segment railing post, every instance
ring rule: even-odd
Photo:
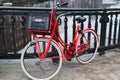
[[[88,28],[91,28],[91,14],[89,14],[88,26]]]
[[[113,44],[116,44],[116,37],[117,31],[117,27],[118,19],[117,21],[118,14],[114,15],[116,16],[115,19],[114,32],[114,37],[113,35],[114,40],[113,38]]]
[[[118,37],[118,42],[120,45],[120,19],[119,21],[119,26]]]
[[[95,17],[96,15],[95,24],[95,31],[98,32],[98,13],[96,13]]]
[[[68,28],[67,24],[68,20],[66,16],[65,15],[64,24],[65,31],[64,34],[65,34],[64,38],[66,43],[67,43],[67,28]]]
[[[26,40],[25,27],[25,17],[23,16],[21,16],[21,21],[22,33],[23,44],[23,48],[26,44]]]
[[[76,27],[75,18],[75,14],[73,14],[73,38],[74,40],[74,36]]]
[[[14,16],[11,16],[11,21],[12,33],[12,41],[14,53],[15,55],[17,53],[16,48],[16,37],[15,33],[16,35],[15,30],[15,26],[16,20]]]
[[[91,28],[91,12],[89,15],[88,24],[88,28]],[[88,39],[89,41],[91,36],[89,32],[88,34]]]
[[[81,30],[85,29],[84,28],[84,22],[81,22]],[[83,15],[82,13],[81,18]]]
[[[112,31],[113,19],[112,20],[113,16],[111,13],[110,18],[111,18],[110,21],[109,28],[109,32],[108,45],[112,44],[111,43],[111,39]]]
[[[100,19],[101,27],[101,31],[100,40],[100,44],[101,48],[104,47],[105,47],[106,42],[105,44],[106,38],[106,30],[107,24],[109,21],[108,15],[107,14],[105,9],[103,12],[103,16],[102,14]],[[99,55],[103,55],[105,53],[104,50],[102,51],[100,51]]]
[[[5,19],[3,15],[2,14],[0,21],[0,28],[1,40],[2,45],[1,48],[2,46],[2,51],[4,51],[5,55],[6,54],[8,53],[7,48],[6,38],[5,29],[4,24],[5,26]],[[4,52],[2,52],[2,53],[3,53]]]

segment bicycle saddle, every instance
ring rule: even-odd
[[[86,20],[86,18],[84,17],[78,17],[74,20],[77,21],[79,23],[85,22]]]

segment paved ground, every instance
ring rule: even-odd
[[[91,63],[84,65],[79,64],[76,60],[74,60],[70,62],[66,61],[62,68],[62,69],[58,75],[53,79],[51,80],[120,80],[120,49],[116,49],[108,51],[107,51],[105,55],[101,56],[102,57],[97,56]],[[0,80],[31,80],[29,79],[28,79],[22,71],[20,65],[20,60],[0,60]]]

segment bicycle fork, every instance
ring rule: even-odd
[[[36,48],[38,52],[39,59],[42,60],[46,57],[50,48],[50,44],[53,36],[54,36],[54,32],[58,24],[57,22],[55,25],[55,27],[52,32],[51,36],[49,37],[47,46],[45,50],[46,51],[42,53],[40,49],[39,43],[38,40],[39,36],[38,38],[36,34],[33,35],[33,37],[34,39],[36,44],[35,45]]]
[[[50,42],[52,39],[51,37],[48,41],[47,47],[46,47],[44,52],[42,53],[38,39],[40,38],[36,36],[38,35],[33,34],[35,35],[33,35],[35,43],[35,47],[37,51],[37,54],[40,60],[43,60],[46,56],[47,55],[50,48]]]

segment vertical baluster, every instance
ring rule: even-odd
[[[65,15],[64,24],[65,34],[64,32],[65,36],[64,37],[66,44],[67,42],[67,27],[68,29],[67,22],[68,20],[66,16]]]
[[[109,21],[108,15],[107,14],[105,9],[103,12],[103,16],[102,14],[100,20],[101,26],[101,30],[100,43],[100,47],[105,47],[106,34],[106,28],[107,24]],[[102,50],[99,55],[103,55],[104,54],[104,50]]]
[[[84,28],[84,22],[81,22],[81,30],[85,29]],[[81,37],[80,42],[82,45],[83,41],[83,37]],[[83,15],[82,13],[81,18]]]
[[[21,22],[22,32],[22,36],[23,48],[26,44],[26,40],[27,36],[26,38],[25,27],[25,17],[23,16],[21,16]]]
[[[84,22],[81,22],[81,30],[85,29],[84,28]],[[82,13],[81,18],[83,15]]]
[[[88,28],[91,28],[91,14],[89,14],[88,26]]]
[[[97,31],[98,27],[98,14],[96,13],[95,25],[95,30],[97,33],[98,29]]]
[[[75,19],[75,15],[73,15],[73,38],[74,40],[74,36],[76,27]]]
[[[96,33],[98,33],[97,30],[98,32],[97,28],[98,30],[98,14],[96,13],[95,17],[96,15],[95,22],[95,27],[94,25]],[[96,43],[94,46],[95,49],[96,45]]]
[[[111,20],[110,18],[110,23],[109,28],[110,26],[109,30],[109,34],[108,45],[112,44],[111,43],[111,39],[112,31],[113,19],[112,20],[113,16],[112,13],[110,16]]]
[[[12,33],[12,41],[14,53],[15,55],[17,51],[16,50],[16,39],[15,26],[16,20],[14,16],[11,16],[11,21]]]
[[[117,26],[117,22],[118,24],[117,20],[118,14],[114,15],[116,16],[115,19],[114,31],[113,40],[113,44],[116,44],[116,38]]]
[[[119,26],[118,37],[118,42],[120,45],[120,19],[119,21]]]
[[[7,55],[8,54],[7,45],[6,39],[5,28],[5,20],[4,16],[1,16],[0,23],[0,31],[2,38],[1,36],[2,45],[3,46],[1,46],[3,51],[5,54],[3,55]]]
[[[91,14],[89,14],[88,26],[88,28],[91,28]],[[90,38],[91,36],[89,32],[88,34],[88,39],[91,43]]]

